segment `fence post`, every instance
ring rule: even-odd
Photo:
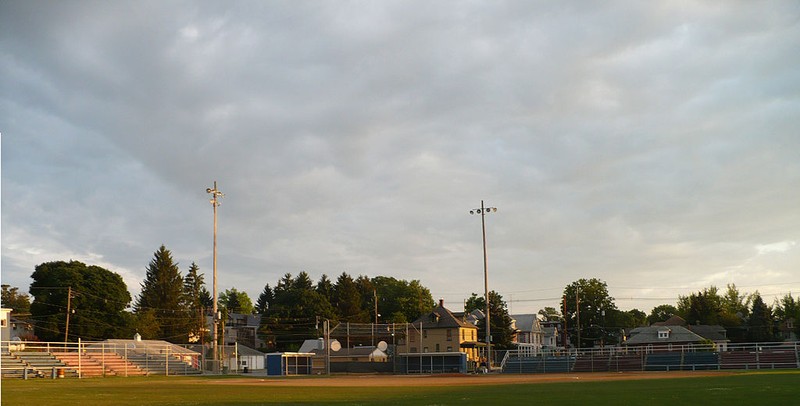
[[[127,347],[127,343],[125,343],[124,351],[125,367],[125,376],[128,377],[128,366]]]
[[[82,377],[82,352],[81,343],[81,339],[79,336],[78,341],[78,369],[78,378],[81,379]]]
[[[169,374],[169,350],[170,350],[169,346],[166,347],[165,356],[165,376],[168,376]]]

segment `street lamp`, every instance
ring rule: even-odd
[[[483,199],[481,202],[481,207],[476,209],[470,210],[470,214],[481,214],[482,234],[484,271],[484,279],[486,314],[485,313],[486,325],[486,335],[485,339],[487,347],[487,368],[491,371],[491,350],[490,309],[488,283],[488,267],[487,258],[486,239],[485,216],[486,213],[494,212],[498,211],[496,207],[485,207]]]
[[[215,369],[217,369],[218,353],[217,333],[218,325],[218,309],[217,286],[217,207],[221,204],[217,198],[224,197],[224,193],[220,192],[217,188],[216,180],[214,182],[213,188],[207,188],[206,192],[212,195],[210,202],[213,207],[213,306],[212,304],[214,330],[212,335],[213,341],[213,354]]]

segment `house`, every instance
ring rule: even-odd
[[[512,327],[515,332],[512,341],[519,351],[533,355],[538,354],[543,347],[544,333],[541,323],[536,314],[518,314],[516,315],[510,315],[512,322]]]
[[[449,310],[444,307],[444,301],[440,300],[439,305],[410,324],[409,335],[398,343],[398,351],[406,353],[424,353],[461,352],[466,354],[469,361],[476,361],[480,358],[478,348],[486,344],[478,342],[478,330],[477,326],[468,322],[462,317],[457,317]]]
[[[261,315],[255,314],[246,314],[230,313],[226,319],[224,331],[224,341],[225,345],[231,345],[240,344],[255,349],[262,349],[266,348],[266,342],[258,336],[258,331],[261,321]],[[206,320],[208,335],[214,329],[213,318],[211,314],[206,314]]]
[[[652,348],[657,347],[671,351],[674,347],[701,344],[707,341],[704,338],[682,326],[654,326],[640,327],[631,330],[627,339],[624,344],[629,347],[645,347]]]
[[[698,335],[704,339],[713,342],[718,349],[725,352],[727,350],[727,346],[730,341],[727,337],[727,333],[725,328],[719,325],[704,325],[698,324],[692,325],[688,325],[686,321],[679,316],[675,315],[663,322],[653,323],[653,326],[659,327],[678,326],[684,327],[690,331]]]
[[[564,338],[563,329],[563,322],[559,320],[554,320],[550,321],[542,321],[540,322],[542,329],[542,348],[554,349],[565,346],[563,342]]]
[[[10,314],[13,309],[5,308],[0,308],[0,341],[9,341],[11,337],[10,324]]]

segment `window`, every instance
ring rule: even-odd
[[[436,352],[440,352],[440,344],[437,343],[435,349],[436,347]]]
[[[465,337],[465,330],[461,330],[461,340],[462,342],[466,340]]]
[[[669,334],[670,330],[662,330],[658,331],[658,338],[661,339],[665,339],[669,338]]]
[[[428,338],[428,333],[427,335],[428,331],[427,330],[423,330],[423,338]]]
[[[423,350],[424,353],[427,353],[428,351],[428,347],[424,347]]]
[[[453,350],[451,346],[448,346],[447,348],[447,352],[452,352]]]
[[[7,319],[0,319],[0,327],[6,327],[7,325]]]
[[[417,351],[417,347],[411,347],[411,348],[410,352],[412,353],[416,353]]]
[[[452,341],[452,329],[447,329],[446,332],[446,340],[448,341]]]
[[[410,342],[415,342],[416,334],[411,333],[409,339],[410,337]]]

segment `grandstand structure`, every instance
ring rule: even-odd
[[[25,342],[17,341],[0,343],[0,375],[3,379],[10,378],[79,378],[112,376],[185,375],[200,374],[200,354],[168,342],[155,340],[109,340],[100,342],[57,343],[47,342]]]
[[[714,346],[702,345],[627,347],[612,347],[575,350],[576,349],[547,351],[534,355],[521,351],[508,351],[501,362],[501,370],[505,373],[598,372],[653,371],[736,370],[793,369],[800,369],[800,342],[779,342],[775,343],[729,344],[723,351]]]

